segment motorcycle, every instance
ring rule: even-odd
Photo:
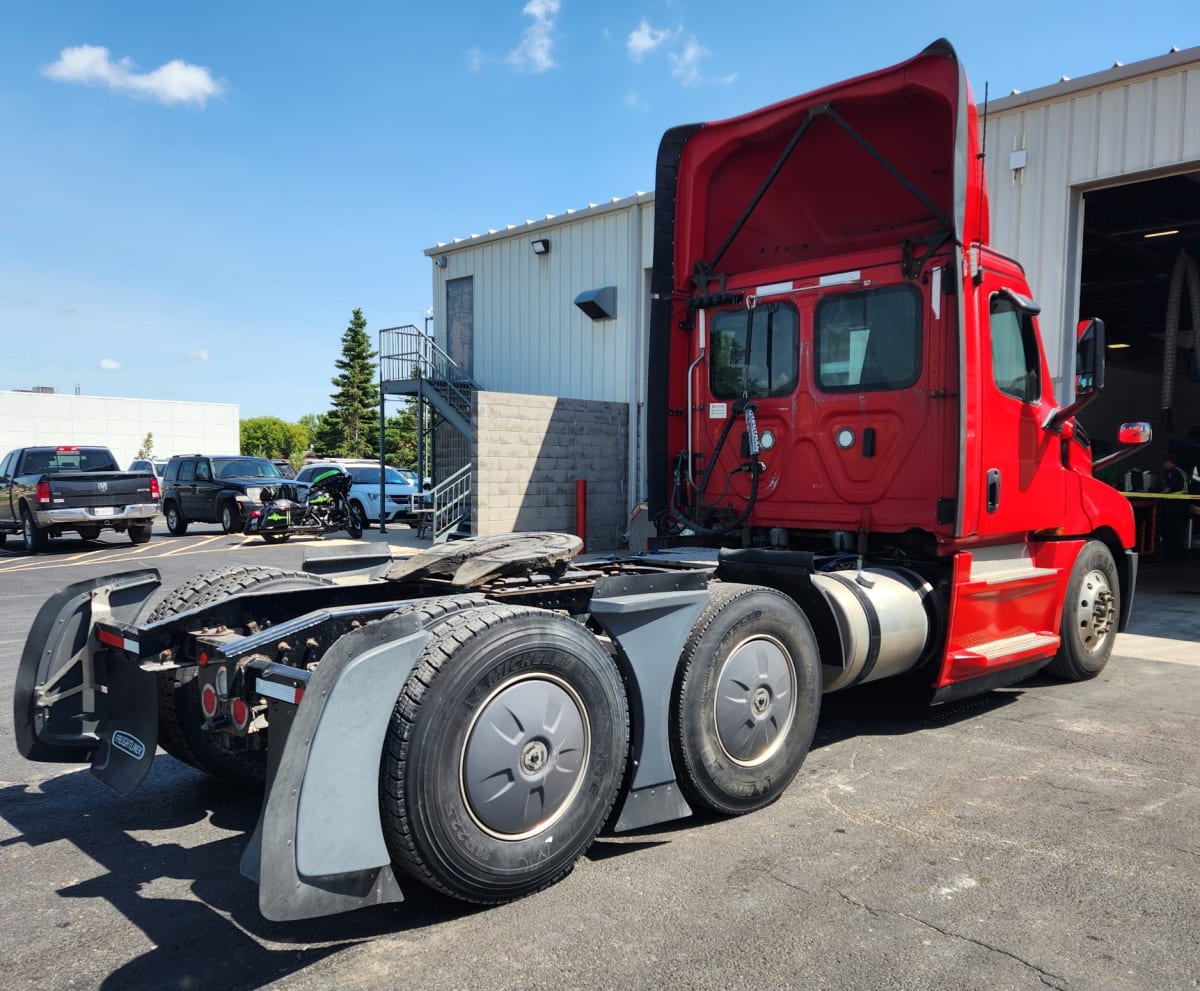
[[[244,535],[261,537],[268,543],[284,542],[293,534],[322,534],[343,530],[353,539],[362,538],[364,522],[361,512],[347,500],[353,477],[342,468],[332,468],[316,477],[303,493],[294,483],[286,482],[262,490],[262,506],[247,516],[243,529]]]

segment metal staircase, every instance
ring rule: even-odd
[[[381,390],[384,395],[413,397],[416,401],[419,466],[432,465],[435,483],[428,497],[431,516],[430,530],[435,543],[446,540],[451,534],[469,524],[473,490],[469,442],[475,438],[474,395],[479,387],[431,337],[413,324],[380,330],[379,351]],[[445,426],[453,429],[455,436],[447,437]]]

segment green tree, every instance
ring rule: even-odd
[[[321,452],[328,456],[351,457],[370,457],[378,452],[379,395],[376,380],[375,352],[366,331],[367,323],[360,308],[352,311],[352,318],[342,337],[342,354],[335,364],[340,373],[331,380],[338,390],[330,396],[334,407],[325,415],[325,430],[320,438],[323,447],[331,448]]]
[[[147,432],[141,446],[135,456],[138,459],[150,459],[153,455],[153,437],[152,432]]]
[[[385,459],[387,464],[397,467],[415,467],[417,458],[416,417],[415,404],[410,399],[402,408],[387,418],[385,426]]]
[[[291,445],[291,436],[288,424],[276,417],[258,417],[240,420],[240,435],[241,453],[260,457],[275,458],[287,456]]]

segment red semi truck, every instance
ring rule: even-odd
[[[987,207],[975,109],[954,51],[941,41],[906,63],[724,122],[674,129],[663,138],[658,164],[651,337],[652,505],[667,552],[585,563],[573,535],[520,534],[444,544],[405,560],[328,549],[306,556],[304,572],[234,567],[160,594],[154,570],[98,578],[66,588],[42,606],[24,647],[14,698],[18,749],[31,760],[82,762],[120,794],[139,786],[158,746],[221,779],[265,786],[263,810],[240,867],[259,883],[261,911],[272,920],[307,918],[399,899],[408,880],[472,902],[499,903],[537,890],[565,876],[602,828],[623,831],[683,817],[698,808],[739,815],[767,806],[792,782],[810,747],[823,694],[883,678],[936,702],[1009,684],[1044,668],[1074,681],[1098,674],[1130,612],[1136,575],[1133,514],[1121,495],[1093,478],[1090,445],[1073,416],[1103,385],[1103,324],[1081,324],[1074,400],[1056,403],[1033,302],[1019,265],[987,247]],[[1150,438],[1146,425],[1122,429],[1127,451]]]

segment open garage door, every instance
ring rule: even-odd
[[[1079,312],[1082,317],[1099,316],[1105,320],[1108,340],[1106,391],[1080,418],[1102,454],[1122,421],[1146,420],[1154,426],[1156,442],[1135,467],[1158,469],[1160,453],[1169,446],[1179,449],[1188,469],[1200,462],[1200,354],[1197,349],[1200,314],[1193,313],[1187,268],[1195,285],[1194,296],[1200,301],[1200,277],[1195,266],[1200,260],[1200,172],[1196,171],[1085,192]],[[1173,281],[1179,284],[1173,374],[1167,356],[1168,320]],[[1174,379],[1166,394],[1170,417],[1163,416],[1164,379]],[[1179,262],[1182,251],[1192,262]],[[1121,470],[1136,465],[1126,461]]]

